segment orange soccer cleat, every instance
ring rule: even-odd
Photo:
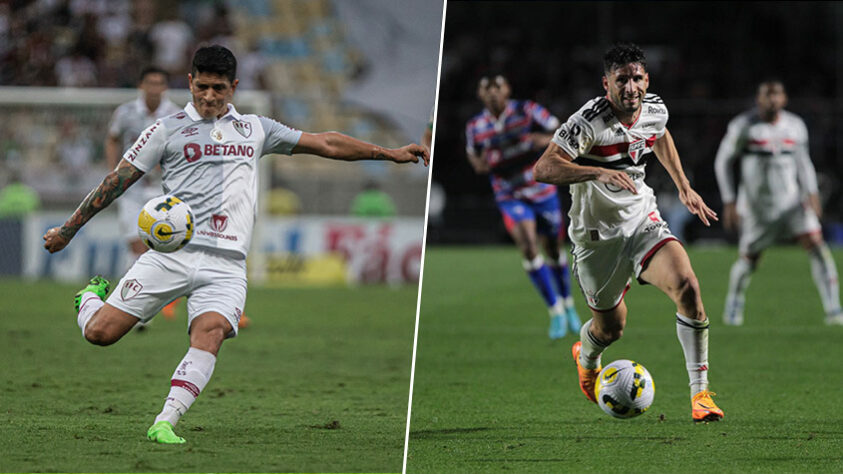
[[[577,341],[572,347],[572,354],[577,367],[580,388],[586,396],[591,402],[597,403],[595,392],[595,384],[601,370],[601,366],[596,369],[589,369],[582,367],[579,361],[579,357],[582,345],[581,341]]]
[[[703,390],[692,397],[692,417],[694,422],[703,422],[718,421],[724,417],[724,414],[722,410],[718,408],[711,397],[717,394],[708,390]]]
[[[249,319],[245,313],[243,313],[238,323],[238,329],[242,329],[246,328],[250,326],[251,322],[250,317]]]

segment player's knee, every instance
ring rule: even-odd
[[[111,345],[119,339],[113,332],[108,329],[107,325],[99,323],[95,320],[93,320],[85,327],[84,336],[87,341],[93,344],[103,346]]]

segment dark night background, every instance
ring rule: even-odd
[[[823,226],[830,241],[843,244],[843,206],[840,185],[843,168],[843,76],[840,72],[843,67],[843,3],[801,2],[470,2],[448,1],[436,128],[434,186],[428,235],[428,243],[492,243],[508,241],[486,175],[475,175],[465,157],[465,122],[483,108],[475,94],[477,80],[485,73],[501,72],[511,81],[513,99],[534,99],[564,121],[590,98],[601,95],[602,54],[614,42],[619,40],[637,42],[647,54],[651,92],[661,95],[671,113],[668,127],[674,137],[685,171],[695,188],[717,213],[722,209],[712,166],[716,151],[730,118],[753,106],[756,87],[761,80],[773,77],[783,79],[791,99],[787,108],[804,119],[809,129],[811,156],[817,171],[824,207]],[[663,214],[677,192],[658,161],[649,162],[647,181],[656,191]],[[707,229],[692,219],[682,230],[687,241],[734,239],[717,223]],[[445,204],[441,213],[436,213],[436,192],[443,191]],[[566,215],[569,202],[567,188],[559,188]]]

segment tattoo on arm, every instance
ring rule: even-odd
[[[90,192],[73,214],[61,228],[59,234],[63,237],[69,239],[73,237],[83,225],[97,213],[106,207],[118,197],[145,173],[126,161],[121,161],[116,169],[107,175],[99,186]]]

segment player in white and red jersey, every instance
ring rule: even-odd
[[[594,385],[601,367],[601,353],[613,342],[620,338],[626,323],[627,311],[623,298],[633,276],[643,284],[649,283],[663,291],[675,302],[677,335],[684,352],[691,390],[692,417],[693,421],[715,421],[723,417],[723,412],[714,403],[708,387],[708,320],[703,306],[698,283],[687,254],[660,216],[652,189],[644,181],[646,160],[654,155],[667,170],[678,189],[681,202],[706,225],[717,216],[692,188],[682,169],[678,153],[666,125],[668,109],[656,94],[647,94],[649,81],[644,53],[635,44],[621,43],[610,48],[605,55],[603,84],[607,96],[592,99],[557,130],[550,145],[535,166],[536,180],[569,186],[572,199],[569,234],[574,245],[573,271],[591,308],[593,318],[583,324],[579,340],[572,348],[581,388],[590,401],[596,402]]]
[[[468,121],[466,128],[466,150],[468,160],[477,173],[488,173],[499,209],[503,217],[507,230],[522,252],[524,269],[546,304],[550,318],[549,337],[554,340],[564,337],[568,330],[578,332],[581,325],[570,292],[570,281],[566,256],[563,250],[563,221],[556,186],[537,182],[533,176],[533,165],[538,158],[540,150],[546,147],[559,121],[544,107],[530,100],[520,101],[510,99],[510,86],[503,76],[482,77],[478,85],[478,97],[485,106],[483,111]],[[539,236],[542,237],[544,249],[551,262],[548,266],[539,252]]]
[[[339,160],[387,160],[399,163],[424,161],[427,166],[429,158],[426,148],[414,143],[398,149],[386,149],[334,132],[311,134],[292,129],[265,117],[239,114],[230,103],[238,83],[236,79],[236,59],[228,49],[216,45],[200,48],[195,54],[188,78],[193,99],[182,111],[157,121],[142,133],[117,166],[86,198],[64,225],[49,230],[44,236],[45,246],[51,253],[62,250],[82,226],[156,165],[162,166],[165,193],[172,194],[189,203],[195,215],[195,236],[183,250],[169,254],[145,252],[127,272],[107,301],[103,301],[111,286],[102,277],[95,277],[76,297],[77,320],[85,338],[93,344],[108,345],[117,341],[138,322],[150,319],[168,302],[177,297],[189,295],[188,306],[190,348],[171,377],[171,388],[162,410],[147,433],[148,439],[161,443],[185,443],[184,439],[174,433],[173,428],[210,379],[221,344],[227,338],[236,336],[246,297],[246,257],[256,216],[258,189],[258,160],[262,155],[307,153]]]
[[[729,325],[742,325],[744,317],[743,311],[746,290],[763,250],[778,240],[797,239],[809,253],[813,278],[818,289],[826,315],[825,323],[843,325],[843,311],[840,304],[837,269],[828,247],[823,239],[819,220],[821,209],[815,172],[809,156],[807,128],[800,117],[783,109],[787,101],[785,89],[780,81],[773,80],[760,83],[756,99],[757,107],[738,116],[732,120],[718,150],[715,162],[715,168],[724,208],[724,225],[728,230],[739,230],[739,259],[732,265],[723,321]],[[734,179],[735,162],[739,162],[739,178]]]

